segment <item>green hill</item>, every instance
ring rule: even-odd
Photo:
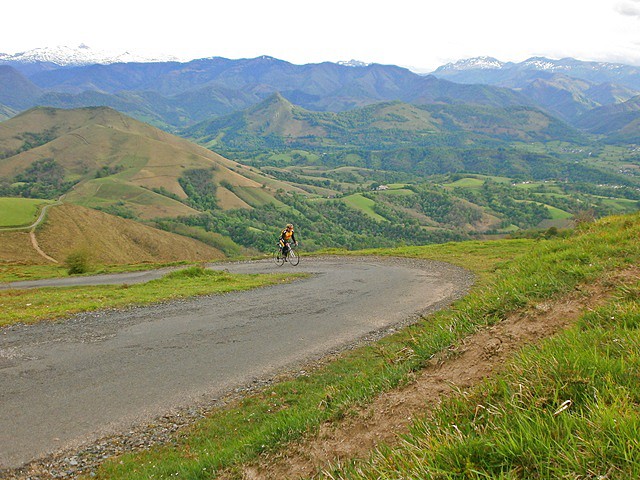
[[[64,195],[64,202],[97,209],[201,240],[233,256],[245,247],[269,252],[283,223],[295,223],[308,251],[328,247],[358,248],[435,243],[562,225],[577,211],[593,208],[596,215],[636,209],[637,196],[632,179],[576,162],[577,157],[545,152],[531,141],[558,138],[567,127],[537,110],[521,107],[502,109],[466,105],[418,107],[400,102],[381,103],[343,113],[311,112],[295,106],[277,94],[258,106],[223,119],[201,124],[191,132],[216,149],[224,148],[233,161],[194,143],[135,120],[107,107],[64,110],[49,108],[35,108],[0,124],[0,196],[55,199]],[[453,176],[468,172],[484,175],[476,188],[465,188]],[[525,180],[540,180],[537,190],[512,185]],[[372,191],[374,186],[395,184],[401,187]],[[554,191],[548,194],[546,181],[553,181]],[[580,183],[573,190],[566,178]]]
[[[210,183],[209,200],[220,208],[234,207],[245,201],[230,190],[243,190],[259,189],[272,199],[276,189],[295,190],[287,184],[264,176],[255,171],[239,168],[237,164],[202,147],[126,116],[105,106],[70,110],[47,108],[35,108],[0,124],[0,177],[13,184],[14,194],[53,197],[66,194],[66,201],[96,208],[125,210],[141,218],[171,217],[196,214],[203,207],[193,197],[197,196],[197,178],[205,179]]]
[[[606,106],[594,109],[582,115],[578,121],[578,125],[582,128],[592,133],[606,136],[608,141],[616,143],[636,143],[640,142],[640,96],[636,96],[625,102],[613,105]]]
[[[276,93],[258,105],[240,112],[201,123],[184,131],[184,135],[212,148],[249,150],[262,148],[309,147],[341,148],[358,146],[370,149],[399,147],[404,145],[419,146],[455,140],[462,143],[492,140],[544,141],[551,140],[570,140],[579,138],[579,134],[567,125],[539,110],[527,107],[511,107],[503,108],[475,105],[429,105],[419,106],[401,102],[385,102],[338,113],[309,111],[295,105]]]
[[[136,222],[75,205],[67,204],[49,208],[44,224],[38,228],[36,235],[39,246],[46,254],[56,260],[62,265],[69,254],[82,250],[88,252],[91,261],[100,264],[120,264],[157,263],[181,261],[208,261],[224,258],[222,251],[202,242],[164,231]],[[0,265],[29,264],[53,264],[35,251],[27,232],[6,231],[0,230]]]

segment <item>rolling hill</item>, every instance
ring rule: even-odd
[[[75,205],[66,204],[52,208],[48,211],[46,222],[38,230],[36,235],[39,245],[45,253],[62,263],[71,252],[83,249],[90,253],[92,261],[101,264],[161,263],[179,261],[207,261],[224,258],[224,254],[219,250],[196,240],[153,228],[140,223]],[[39,255],[32,246],[28,232],[6,232],[0,230],[0,264],[45,264],[50,263]]]
[[[0,124],[0,177],[14,183],[17,188],[26,181],[38,184],[59,177],[58,188],[52,191],[59,194],[66,193],[66,201],[95,208],[129,210],[142,219],[197,214],[199,208],[184,190],[192,187],[196,177],[208,178],[212,186],[208,193],[221,209],[253,204],[258,197],[271,197],[277,189],[294,190],[291,186],[260,174],[190,142],[133,119],[107,107],[96,107],[70,110],[47,108],[35,108]]]
[[[530,107],[511,107],[503,108],[475,105],[427,105],[419,106],[397,101],[380,103],[343,112],[313,112],[292,104],[277,92],[258,105],[242,111],[201,123],[184,131],[184,135],[212,148],[249,150],[253,148],[298,147],[330,147],[358,146],[373,150],[404,145],[417,146],[434,144],[446,137],[459,137],[463,143],[483,139],[517,140],[524,141],[574,140],[580,135],[569,126],[541,111]]]
[[[640,96],[636,96],[628,101],[618,104],[601,107],[585,113],[578,119],[578,125],[582,128],[594,134],[605,135],[610,142],[619,143],[640,143]]]
[[[63,195],[65,202],[96,209],[145,222],[168,231],[199,239],[231,255],[239,254],[242,246],[267,252],[273,249],[274,238],[284,223],[296,223],[309,250],[325,247],[360,248],[391,245],[400,241],[410,245],[449,241],[538,227],[560,212],[567,218],[585,204],[606,212],[612,209],[592,195],[576,199],[566,180],[601,184],[588,190],[625,202],[624,208],[634,208],[635,195],[631,188],[633,179],[577,161],[581,155],[542,150],[545,141],[570,138],[577,133],[551,116],[530,107],[499,108],[474,105],[413,105],[401,102],[383,102],[345,112],[313,112],[293,104],[277,93],[258,106],[220,120],[203,123],[193,130],[195,137],[216,149],[223,148],[242,162],[230,160],[205,148],[102,106],[69,110],[39,107],[0,123],[0,195],[55,199]],[[482,188],[449,188],[441,182],[451,180],[456,172],[483,174]],[[539,180],[535,191],[514,186],[517,182]],[[375,185],[398,184],[386,191],[374,191]],[[556,189],[546,194],[548,179]],[[44,245],[53,251],[54,243]]]

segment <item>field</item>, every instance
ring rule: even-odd
[[[344,203],[351,207],[361,211],[372,218],[378,220],[385,221],[384,217],[378,214],[373,210],[373,206],[376,205],[374,201],[365,197],[360,194],[355,194],[343,198]]]
[[[21,227],[31,225],[36,219],[42,206],[52,202],[48,200],[24,198],[16,198],[0,197],[0,228],[7,227]]]
[[[82,184],[67,195],[67,201],[91,208],[106,208],[119,202],[127,205],[130,210],[141,218],[149,218],[195,214],[195,210],[180,202],[139,186],[124,181],[109,177],[89,181]]]

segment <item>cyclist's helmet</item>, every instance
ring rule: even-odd
[[[290,223],[286,225],[286,228],[289,229],[293,229],[293,224],[290,224]]]

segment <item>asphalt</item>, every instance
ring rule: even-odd
[[[306,271],[313,275],[294,283],[132,309],[79,315],[62,321],[5,327],[0,332],[0,469],[15,468],[61,450],[73,449],[151,421],[177,408],[206,403],[241,388],[319,360],[326,355],[379,336],[416,320],[420,315],[453,302],[468,290],[473,278],[464,270],[444,263],[395,259],[329,257],[325,258],[303,258],[299,266],[278,266],[268,261],[213,265],[234,272]],[[82,277],[83,284],[91,283],[91,277]]]

